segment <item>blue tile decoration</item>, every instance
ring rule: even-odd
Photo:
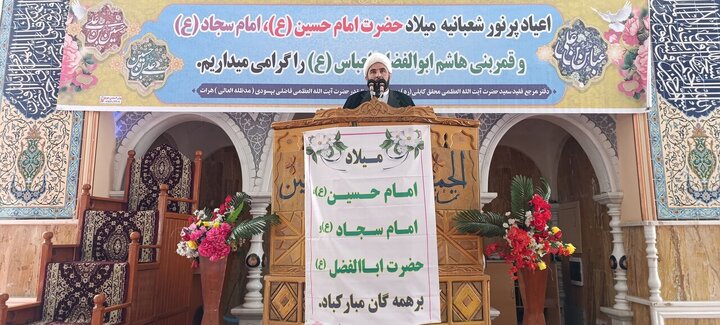
[[[58,85],[66,20],[68,16],[68,2],[61,0],[16,0],[13,9],[4,82],[3,95],[13,107],[21,111],[24,116],[31,119],[39,119],[47,116],[55,110],[57,101]]]
[[[271,125],[275,118],[276,113],[250,113],[230,112],[225,114],[227,114],[243,132],[248,142],[253,157],[255,176],[253,177],[258,177],[257,172],[259,171],[264,147],[267,141]]]
[[[45,175],[42,176],[42,181],[35,182],[37,176],[45,168],[45,154],[40,147],[40,141],[44,139],[37,125],[29,126],[24,145],[22,146],[16,161],[19,172],[22,179],[18,181],[17,175],[14,175],[10,186],[10,193],[17,199],[25,203],[28,203],[41,197],[47,189],[47,180]]]
[[[7,55],[8,42],[10,30],[10,24],[12,16],[12,11],[14,0],[4,0],[0,9],[1,13],[0,24],[0,71],[4,72]],[[2,91],[4,83],[4,78],[0,76],[0,97],[2,97]]]
[[[127,136],[134,126],[138,124],[142,120],[150,113],[146,112],[114,112],[115,130],[115,136],[116,140],[115,147],[115,152],[117,152],[123,140],[127,139]]]
[[[718,56],[720,51],[720,3],[716,0],[675,1],[671,0],[653,0],[651,17],[652,41],[654,45],[653,57],[656,90],[664,100],[690,118],[698,118],[708,116],[720,105],[720,60]]]
[[[0,182],[4,190],[0,191],[0,218],[74,218],[78,186],[79,160],[83,120],[83,112],[63,112],[55,111],[60,62],[67,11],[67,0],[4,0],[2,6],[2,18],[0,22],[0,70],[3,74],[0,83],[2,98],[0,102],[0,143]]]
[[[0,111],[0,146],[0,166],[0,183],[5,190],[0,191],[0,218],[70,218],[74,217],[78,186],[78,178],[83,119],[83,112],[56,111],[43,118],[37,119],[29,119],[4,99]]]
[[[717,167],[718,154],[720,150],[720,116],[716,109],[720,104],[720,50],[720,2],[709,0],[681,1],[653,0],[651,14],[652,42],[656,44],[653,52],[654,68],[653,74],[655,89],[652,106],[648,116],[657,217],[663,220],[720,219],[720,173]]]
[[[653,106],[648,116],[652,157],[652,161],[656,198],[657,217],[661,220],[720,219],[720,174],[716,165],[717,155],[720,149],[720,117],[717,112],[713,112],[704,119],[688,118],[682,110],[676,108],[656,94],[657,105]]]

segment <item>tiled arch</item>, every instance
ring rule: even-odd
[[[501,139],[513,126],[522,121],[531,118],[544,120],[554,124],[564,129],[576,139],[588,156],[598,177],[601,192],[620,192],[619,169],[619,162],[615,147],[602,128],[585,115],[573,114],[560,114],[556,115],[542,114],[506,114],[498,118],[484,136],[480,145],[481,177],[481,192],[487,192],[489,171],[493,153]]]
[[[116,139],[119,143],[114,159],[114,165],[112,190],[117,190],[121,188],[122,175],[126,162],[126,154],[128,150],[135,150],[138,155],[142,155],[159,135],[174,126],[184,122],[202,120],[217,125],[228,135],[237,151],[241,163],[242,187],[244,191],[258,193],[269,192],[270,186],[270,150],[271,146],[270,127],[269,123],[264,123],[268,126],[252,132],[264,132],[268,136],[264,140],[264,145],[252,146],[246,130],[241,126],[241,120],[238,116],[225,113],[165,113],[157,112],[145,114],[142,118],[135,120],[133,125],[123,132],[123,138]],[[270,121],[279,121],[289,119],[292,114],[271,114]],[[261,113],[247,113],[241,118],[252,119],[257,119]],[[256,126],[256,123],[250,123]]]

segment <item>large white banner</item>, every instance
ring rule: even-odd
[[[419,324],[440,322],[440,308],[435,213],[433,190],[429,126],[412,126],[337,127],[336,128],[305,132],[305,177],[306,181],[305,210],[306,257],[305,319],[307,324]]]

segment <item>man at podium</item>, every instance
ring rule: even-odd
[[[370,101],[371,97],[375,97],[380,101],[384,102],[393,107],[397,107],[416,106],[411,98],[403,93],[389,89],[390,81],[392,73],[392,68],[390,59],[382,53],[373,52],[366,60],[363,68],[368,87],[368,90],[357,92],[349,96],[344,104],[343,108],[355,108],[365,102]]]

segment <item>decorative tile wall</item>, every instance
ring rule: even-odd
[[[70,218],[74,216],[76,201],[83,117],[81,112],[56,112],[57,86],[67,12],[67,0],[5,0],[2,7],[3,13],[0,23],[0,69],[3,73],[0,83],[1,94],[0,109],[0,218]]]
[[[253,170],[256,171],[256,175],[253,177],[258,177],[257,172],[260,169],[260,164],[264,148],[268,138],[272,122],[274,121],[276,113],[238,113],[232,112],[230,113],[226,113],[238,126],[244,134],[247,140],[253,156],[253,161],[255,165]]]
[[[653,53],[655,94],[652,108],[648,115],[658,219],[720,219],[720,173],[717,166],[720,150],[720,117],[717,109],[720,105],[720,29],[720,3],[713,0],[680,1],[666,0],[652,0],[651,7],[652,42],[655,46]]]
[[[66,0],[15,0],[13,9],[3,89],[3,96],[9,103],[22,112],[25,117],[32,119],[44,118],[54,111],[56,107],[58,90],[57,84],[60,76],[60,69],[65,32],[65,23],[68,16],[68,5]]]
[[[13,0],[2,0],[2,6],[0,9],[0,71],[4,75],[0,75],[0,97],[2,97],[2,91],[4,82],[4,78],[5,66],[7,56],[8,40],[10,32],[10,25],[12,18]]]
[[[600,129],[602,134],[607,138],[610,143],[614,153],[617,155],[617,147],[616,124],[615,120],[609,114],[581,114],[584,116],[597,127]],[[474,119],[481,122],[479,129],[480,135],[479,140],[482,144],[488,134],[495,125],[502,119],[505,114],[493,113],[467,114],[461,114],[459,113],[454,115],[459,118]]]
[[[128,135],[134,126],[146,116],[149,112],[114,112],[115,130],[115,137],[116,141],[115,148],[115,152],[117,152],[122,141],[127,138]]]

